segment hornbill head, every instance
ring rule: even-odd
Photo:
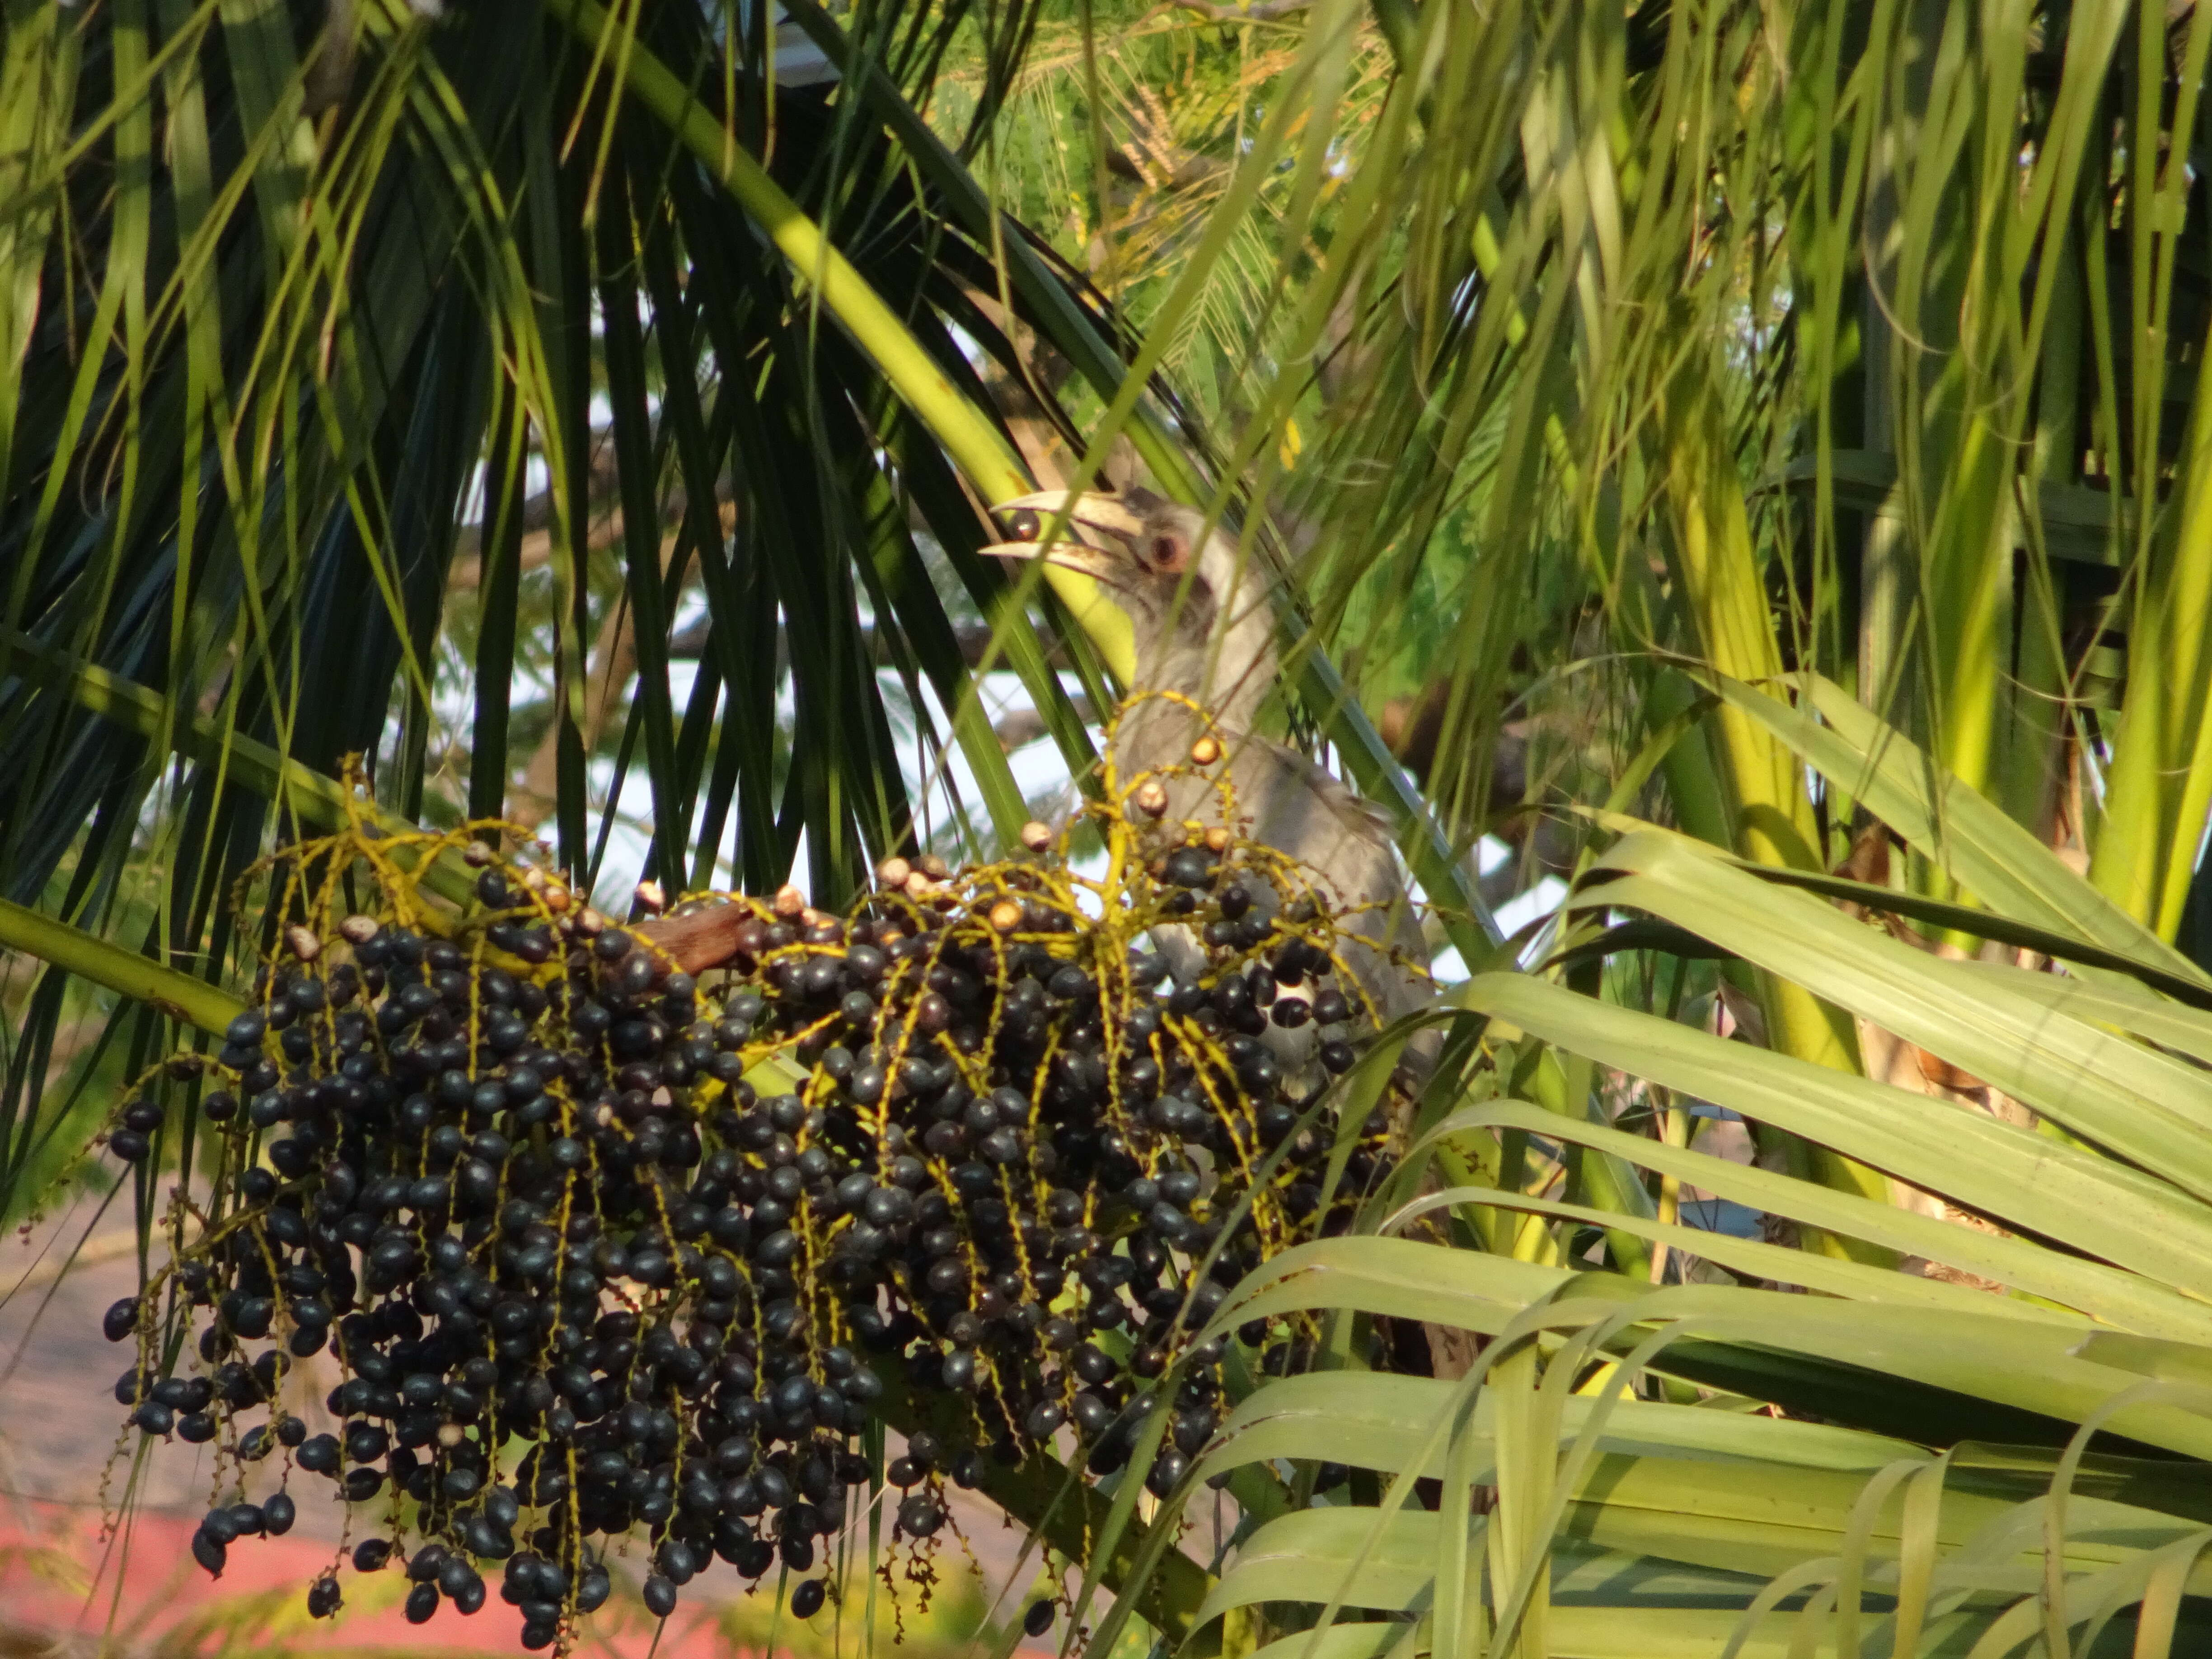
[[[997,556],[1035,560],[1082,574],[1098,584],[1101,601],[1126,619],[1135,645],[1132,690],[1179,691],[1192,697],[1234,728],[1248,728],[1276,672],[1272,626],[1263,580],[1244,580],[1248,561],[1235,536],[1206,526],[1203,513],[1132,487],[1115,493],[1045,491],[1000,503],[995,510],[1011,538],[982,550]],[[1080,618],[1094,639],[1101,633],[1095,613]],[[1054,520],[1064,514],[1066,522],[1054,535]]]

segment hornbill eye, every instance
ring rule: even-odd
[[[1189,550],[1188,543],[1181,535],[1160,532],[1151,536],[1146,544],[1146,554],[1152,568],[1164,574],[1179,574],[1187,563]]]

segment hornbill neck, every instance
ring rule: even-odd
[[[1251,731],[1279,672],[1271,611],[1262,580],[1238,580],[1237,552],[1216,536],[1205,563],[1217,573],[1226,603],[1209,606],[1194,591],[1184,595],[1177,613],[1149,638],[1139,634],[1135,690],[1167,690],[1187,696],[1227,728],[1238,733]]]
[[[1180,693],[1231,731],[1249,732],[1278,673],[1269,584],[1264,571],[1251,569],[1236,537],[1207,524],[1197,510],[1134,487],[1121,492],[1042,492],[998,504],[1010,538],[983,550],[1007,559],[1042,559],[1050,568],[1085,577],[1097,586],[1097,602],[1079,613],[1095,645],[1111,660],[1117,645],[1131,691]],[[1048,519],[1060,519],[1064,534],[1042,541]]]

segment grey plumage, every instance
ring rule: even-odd
[[[1051,545],[1043,556],[1095,577],[1130,618],[1135,645],[1134,705],[1122,718],[1114,753],[1125,787],[1139,772],[1186,764],[1199,738],[1215,736],[1226,755],[1202,775],[1165,777],[1167,822],[1222,823],[1224,815],[1218,784],[1226,779],[1233,800],[1231,828],[1294,860],[1332,908],[1346,918],[1346,963],[1382,1018],[1394,1018],[1428,1002],[1428,982],[1407,964],[1426,963],[1426,950],[1383,815],[1304,755],[1259,734],[1253,727],[1279,672],[1267,585],[1228,532],[1206,530],[1197,511],[1135,489],[1113,494],[1041,495],[1004,505],[1024,538],[989,549],[1006,556],[1037,557],[1036,521],[1018,517],[1068,512],[1068,538]],[[1197,955],[1194,943],[1162,939],[1179,980]]]

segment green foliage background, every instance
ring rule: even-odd
[[[1284,599],[1285,729],[1313,739],[1400,819],[1413,868],[1470,975],[1402,1189],[1373,1194],[1373,1234],[1316,1247],[1337,1272],[1255,1283],[1235,1317],[1326,1315],[1317,1376],[1255,1389],[1216,1455],[1249,1524],[1207,1586],[1132,1571],[1168,1534],[1109,1504],[1107,1642],[1140,1604],[1164,1640],[1347,1653],[2186,1652],[2197,1639],[2205,1428],[2205,901],[2195,882],[2212,790],[2203,76],[2212,25],[2195,5],[1528,3],[988,9],[896,0],[848,11],[497,0],[462,7],[9,0],[0,51],[0,910],[9,1014],[0,1195],[19,1217],[70,1177],[123,1076],[220,1012],[269,917],[231,884],[276,839],[328,817],[341,757],[369,755],[382,810],[432,820],[526,807],[572,870],[598,878],[622,822],[664,882],[775,888],[797,860],[824,898],[915,837],[988,848],[1031,811],[978,688],[1019,694],[1075,773],[1112,689],[1060,593],[1015,589],[977,556],[987,502],[1042,474],[1137,476],[1248,525]],[[1358,1410],[1384,1320],[1476,1333],[1480,1363],[1413,1384],[1387,1425]],[[1498,949],[1486,908],[1552,872],[1577,879],[1545,928]],[[1764,1218],[1750,1239],[1681,1226],[1698,1191]],[[1461,856],[1490,830],[1521,855],[1485,890]],[[1361,1470],[1316,1506],[1312,1463]],[[923,782],[956,750],[957,791]]]

